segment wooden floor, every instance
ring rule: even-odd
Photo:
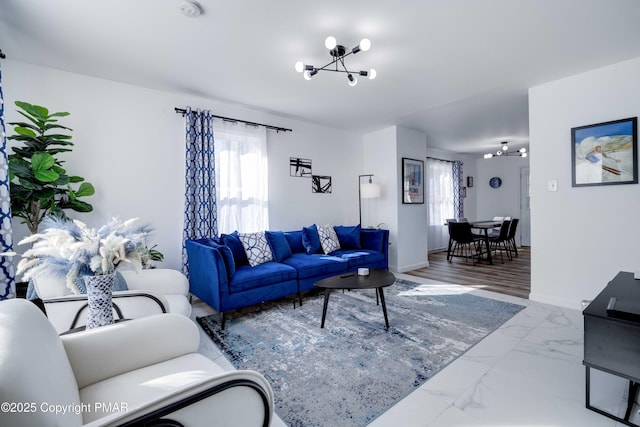
[[[449,283],[459,284],[529,299],[531,277],[530,257],[530,247],[525,248],[518,248],[519,257],[514,257],[512,261],[508,261],[505,255],[504,264],[501,263],[499,253],[493,265],[483,262],[475,264],[462,258],[454,258],[450,263],[446,259],[446,251],[430,253],[428,257],[429,267],[407,272],[407,274]]]

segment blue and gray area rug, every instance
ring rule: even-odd
[[[398,279],[395,284],[384,289],[391,328],[386,331],[381,307],[376,305],[375,290],[364,290],[347,292],[333,291],[330,298],[325,328],[320,328],[324,293],[312,292],[304,296],[302,307],[293,308],[293,300],[280,300],[237,312],[229,317],[224,332],[220,330],[217,314],[197,319],[199,323],[236,368],[258,370],[270,381],[275,393],[275,411],[289,426],[358,426],[365,426],[430,378],[436,373],[521,310],[523,306],[494,300],[460,292],[448,292],[452,289],[444,285],[423,285]]]

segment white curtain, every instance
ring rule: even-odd
[[[230,233],[236,230],[243,232],[254,232],[268,230],[268,178],[266,128],[216,120],[214,123],[217,205],[218,214],[217,221],[219,233]]]
[[[428,212],[428,246],[430,251],[447,248],[449,237],[448,229],[445,224],[447,219],[455,217],[454,210],[454,197],[453,170],[451,162],[434,159],[427,159],[426,177],[426,181],[428,188],[427,194]]]

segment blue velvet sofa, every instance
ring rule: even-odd
[[[323,278],[354,271],[361,267],[388,269],[388,230],[362,229],[358,226],[348,227],[340,226],[334,227],[340,247],[328,253],[324,253],[318,239],[317,229],[315,225],[300,230],[283,232],[266,231],[265,235],[274,259],[255,266],[250,265],[237,232],[215,238],[206,238],[186,241],[189,270],[190,292],[220,313],[222,325],[224,329],[224,312],[296,294],[302,305],[302,292],[312,289],[314,283]]]

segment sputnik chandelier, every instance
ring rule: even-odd
[[[372,69],[365,71],[352,71],[348,70],[343,60],[351,54],[355,54],[361,51],[368,51],[371,46],[371,42],[366,38],[361,40],[359,45],[348,51],[343,45],[339,45],[334,37],[330,36],[325,39],[325,47],[329,49],[329,53],[334,59],[323,67],[314,67],[313,65],[305,64],[299,60],[295,65],[296,72],[303,73],[303,77],[307,80],[311,80],[319,71],[328,71],[346,73],[349,86],[355,86],[358,81],[356,76],[360,76],[367,77],[372,80],[376,77],[376,70]]]
[[[526,148],[522,148],[514,152],[510,152],[509,149],[508,142],[501,142],[501,148],[495,154],[491,153],[484,154],[484,159],[489,159],[495,156],[502,157],[508,156],[512,156],[527,157],[528,155]]]

